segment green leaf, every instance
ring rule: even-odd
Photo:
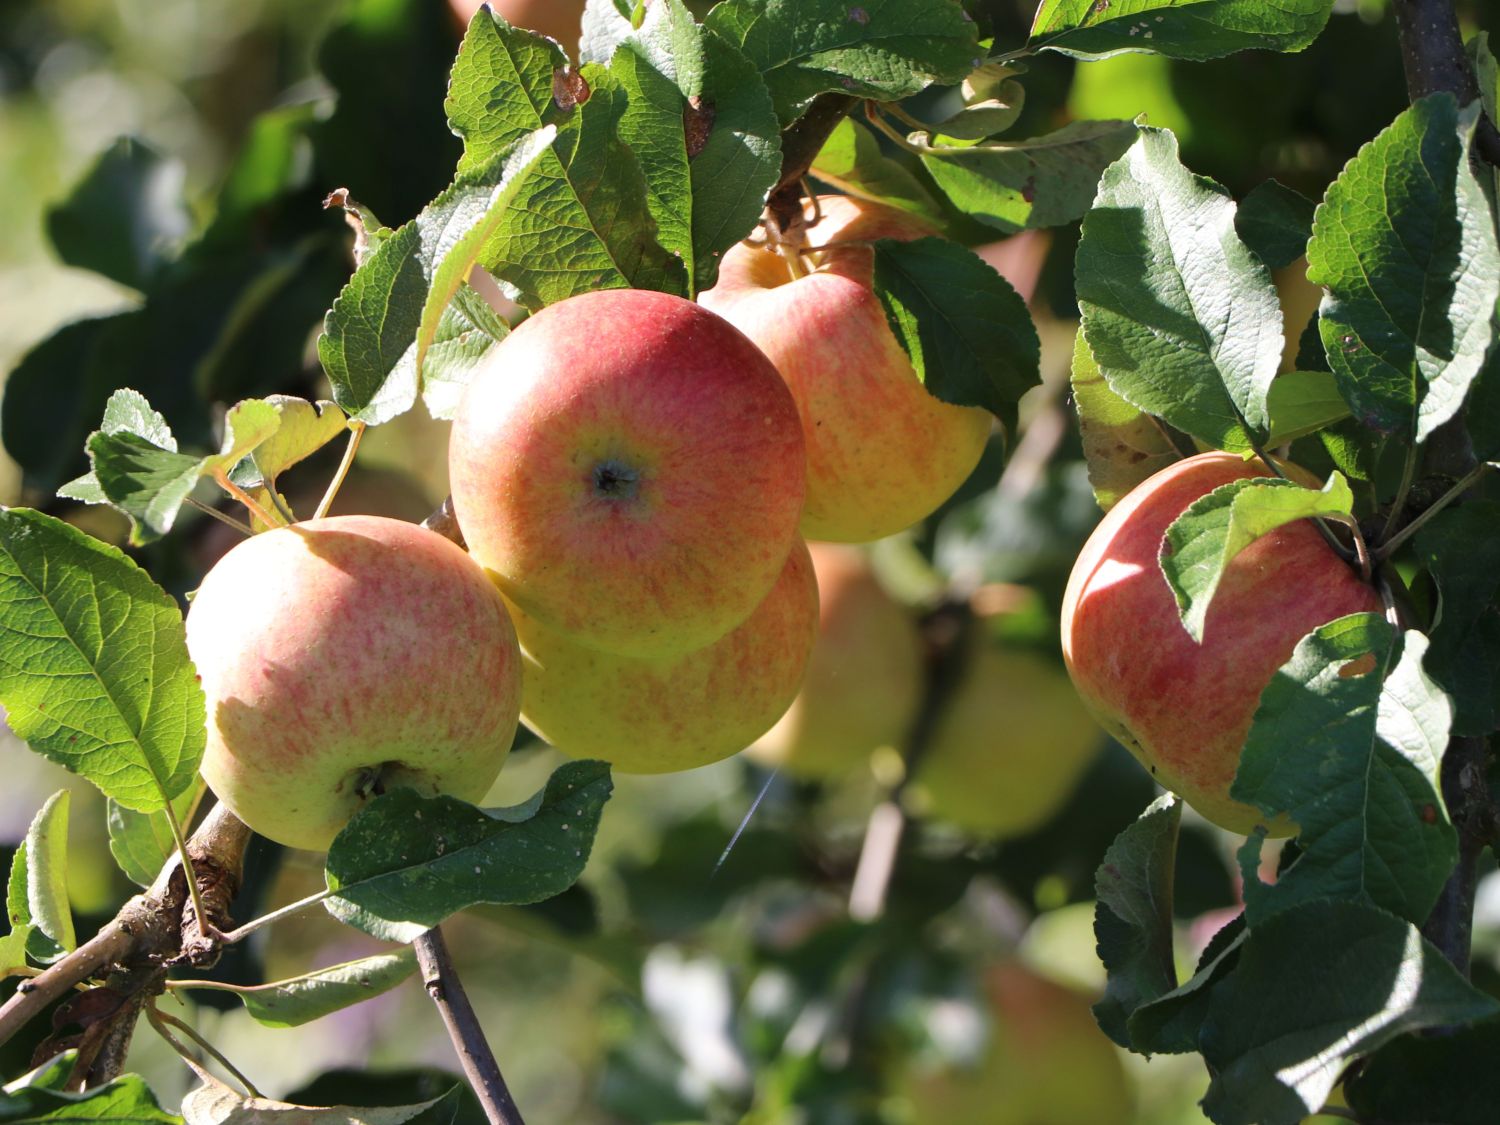
[[[1128,1041],[1133,1052],[1148,1055],[1159,1053],[1193,1053],[1198,1051],[1202,1027],[1207,1017],[1215,988],[1238,964],[1239,954],[1248,934],[1242,913],[1216,933],[1205,950],[1194,974],[1188,981],[1135,1009],[1127,1023]]]
[[[1500,524],[1500,503],[1480,499],[1441,511],[1415,537],[1416,552],[1436,583],[1440,598],[1426,663],[1433,676],[1452,694],[1455,708],[1453,731],[1458,735],[1481,736],[1500,728],[1500,609],[1495,605],[1500,591],[1500,538],[1494,531]]]
[[[193,783],[206,740],[206,706],[187,653],[182,616],[176,603],[118,549],[102,544],[60,520],[28,509],[0,509],[0,700],[12,729],[36,751],[82,775],[126,807],[145,812],[158,810]]]
[[[769,95],[754,64],[723,38],[698,26],[681,0],[658,0],[647,9],[643,23],[614,53],[609,68],[627,95],[627,105],[620,123],[620,138],[641,158],[651,211],[661,244],[684,261],[695,291],[712,286],[722,254],[755,229],[766,199],[781,173],[779,125]]]
[[[962,140],[975,141],[999,134],[1010,128],[1019,117],[1025,101],[1025,88],[1013,76],[1024,72],[1025,67],[1011,63],[991,62],[979,67],[966,77],[959,88],[965,107],[929,129],[928,134]]]
[[[1327,289],[1320,311],[1320,333],[1342,393],[1363,425],[1379,431],[1413,434],[1419,443],[1458,411],[1494,337],[1493,322],[1500,291],[1500,258],[1493,218],[1480,185],[1469,169],[1467,137],[1475,122],[1472,112],[1460,113],[1452,96],[1438,93],[1414,103],[1348,163],[1319,206],[1308,251],[1309,280]]]
[[[26,950],[33,959],[42,963],[54,962],[73,950],[77,945],[67,888],[67,846],[70,794],[67,790],[60,790],[51,796],[35,816],[13,862],[8,899],[12,930],[27,926],[31,931]]]
[[[1040,383],[1040,343],[1024,301],[998,272],[967,248],[941,238],[923,238],[912,241],[878,240],[875,245],[873,284],[892,330],[930,393],[947,403],[982,407],[996,414],[1013,433],[1016,420],[1016,404],[1027,389]]]
[[[480,265],[519,290],[521,301],[533,309],[593,289],[627,287],[687,293],[684,265],[657,243],[642,167],[618,134],[628,103],[626,92],[607,70],[595,65],[564,72],[566,58],[552,41],[511,28],[502,18],[482,12],[471,22],[454,68],[446,107],[452,129],[465,140],[460,175],[488,166],[526,135],[552,124],[558,129],[556,141],[524,179],[525,206],[506,215],[481,252]]]
[[[582,19],[578,55],[582,63],[608,64],[620,44],[634,32],[630,13],[633,9],[634,0],[586,0]],[[621,4],[625,4],[625,12],[620,11]]]
[[[1109,846],[1095,876],[1096,898],[1094,929],[1100,959],[1108,973],[1105,994],[1092,1008],[1102,1030],[1120,1046],[1131,1046],[1127,1023],[1134,1011],[1177,987],[1173,947],[1172,907],[1176,852],[1182,809],[1181,799],[1167,793],[1159,798]]]
[[[451,1125],[458,1100],[456,1086],[438,1098],[414,1105],[370,1107],[337,1106],[327,1107],[302,1106],[261,1097],[245,1097],[206,1073],[200,1071],[201,1086],[189,1092],[183,1099],[182,1110],[185,1125],[409,1125]]]
[[[1284,479],[1264,477],[1245,478],[1220,486],[1187,507],[1168,528],[1159,551],[1160,566],[1174,594],[1185,631],[1201,644],[1210,607],[1226,568],[1242,550],[1264,535],[1295,520],[1319,517],[1352,518],[1353,495],[1343,477],[1335,472],[1320,491]]]
[[[312,454],[345,431],[348,418],[334,402],[322,400],[315,403],[290,395],[272,395],[261,401],[270,406],[278,416],[279,424],[273,433],[254,448],[229,474],[233,482],[245,488],[263,487],[274,488],[280,473]]]
[[[1128,150],[1136,138],[1137,126],[1129,121],[1105,120],[1073,122],[1049,134],[1027,140],[956,146],[920,146],[923,165],[955,207],[973,219],[1006,233],[1068,224],[1084,215],[1093,203],[1102,172]]]
[[[1349,408],[1339,393],[1335,377],[1329,371],[1286,371],[1275,378],[1268,392],[1267,405],[1270,421],[1270,434],[1266,444],[1274,447],[1320,431],[1349,417]]]
[[[1491,123],[1500,122],[1500,65],[1490,47],[1488,31],[1479,31],[1465,45],[1473,64],[1484,113]]]
[[[51,208],[47,215],[48,233],[60,259],[66,264],[93,271],[139,291],[147,288],[165,265],[175,257],[192,224],[183,195],[185,171],[180,161],[166,159],[138,140],[123,136],[106,149],[65,200]]]
[[[423,360],[422,381],[422,397],[430,415],[435,419],[450,420],[456,416],[464,391],[480,363],[495,344],[508,334],[509,326],[479,292],[466,282],[461,284],[439,320],[436,332]]]
[[[182,1119],[162,1110],[155,1096],[138,1075],[125,1075],[105,1085],[80,1093],[71,1093],[39,1086],[8,1086],[0,1094],[0,1122],[27,1125],[37,1122],[55,1122],[59,1125],[83,1125],[92,1121],[104,1125],[182,1125]]]
[[[1500,1003],[1473,988],[1411,925],[1375,908],[1357,903],[1317,901],[1283,912],[1252,928],[1233,973],[1213,991],[1209,1017],[1202,1034],[1202,1052],[1214,1078],[1202,1105],[1216,1125],[1292,1125],[1323,1106],[1345,1066],[1402,1034],[1419,1028],[1465,1024],[1497,1013]]]
[[[550,126],[523,138],[490,165],[463,175],[415,219],[384,239],[356,270],[328,313],[318,345],[319,357],[333,387],[335,402],[353,418],[374,426],[410,410],[421,388],[424,358],[442,330],[442,317],[476,261],[486,240],[505,222],[511,204],[529,173],[544,157],[557,132]]]
[[[409,941],[453,913],[479,903],[512,904],[536,902],[562,892],[576,881],[586,862],[604,803],[613,789],[606,763],[582,761],[563,764],[528,803],[514,808],[483,811],[450,797],[424,799],[407,790],[393,791],[369,803],[334,840],[327,857],[327,883],[335,895],[326,902],[330,912],[344,922],[384,940]]]
[[[836,126],[813,162],[810,175],[846,194],[896,207],[935,221],[941,221],[941,210],[918,178],[896,160],[884,155],[877,139],[869,129],[846,116]]]
[[[757,66],[771,92],[779,120],[784,126],[797,119],[819,93],[834,92],[878,100],[895,100],[917,93],[931,83],[957,83],[980,62],[976,28],[956,0],[870,0],[855,6],[840,0],[722,0],[707,14],[706,25],[741,49]]]
[[[1235,204],[1219,186],[1188,171],[1178,160],[1176,139],[1167,131],[1145,128],[1131,149],[1105,171],[1094,207],[1085,218],[1074,272],[1088,346],[1111,389],[1135,406],[1214,446],[1244,450],[1268,425],[1266,396],[1279,368],[1283,343],[1280,303],[1267,269],[1234,233]]]
[[[128,809],[111,798],[106,805],[106,821],[110,852],[122,872],[133,882],[144,887],[149,886],[169,859],[175,854],[176,846],[169,822],[163,811],[147,813]],[[206,786],[200,778],[171,801],[179,823],[186,824],[195,805]]]
[[[416,971],[415,953],[409,946],[397,951],[379,954],[312,971],[299,976],[256,986],[222,986],[239,998],[252,1018],[264,1026],[282,1028],[300,1026],[364,1001],[392,989]],[[196,982],[184,982],[189,988]]]
[[[1179,458],[1178,450],[1161,424],[1110,390],[1092,356],[1082,329],[1075,334],[1071,387],[1090,484],[1100,507],[1106,511],[1138,484]]]
[[[1500,347],[1494,347],[1476,379],[1465,411],[1466,423],[1476,457],[1492,463],[1500,463]]]
[[[1300,193],[1272,179],[1263,182],[1246,195],[1240,203],[1235,219],[1236,232],[1249,248],[1271,269],[1279,269],[1289,265],[1303,255],[1312,232],[1316,204]]]
[[[1367,1060],[1364,1066],[1345,1081],[1344,1090],[1349,1105],[1364,1119],[1392,1125],[1424,1125],[1434,1121],[1452,1125],[1493,1125],[1496,1104],[1500,1104],[1500,1069],[1492,1064],[1500,1052],[1500,1020],[1491,1019],[1437,1036],[1405,1035],[1387,1044]]]
[[[1034,19],[1029,42],[1034,49],[1051,49],[1080,59],[1099,58],[1125,51],[1147,51],[1187,60],[1213,59],[1244,50],[1301,51],[1313,42],[1324,28],[1332,8],[1333,0],[1176,0],[1042,0]]]
[[[1450,702],[1422,669],[1427,639],[1413,630],[1398,636],[1380,616],[1358,613],[1328,623],[1304,638],[1264,691],[1245,745],[1230,796],[1254,805],[1269,817],[1287,816],[1299,826],[1300,857],[1269,886],[1255,876],[1263,839],[1252,836],[1240,852],[1248,919],[1253,928],[1274,913],[1322,897],[1363,900],[1412,921],[1426,919],[1457,859],[1457,840],[1441,795],[1439,772],[1452,718]]]

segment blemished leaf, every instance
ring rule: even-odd
[[[1251,928],[1234,972],[1214,990],[1200,1044],[1213,1078],[1202,1107],[1216,1125],[1293,1125],[1323,1106],[1346,1065],[1406,1032],[1428,1027],[1466,1024],[1500,1012],[1500,1002],[1474,989],[1412,925],[1376,908],[1352,902],[1315,901],[1281,913]]]
[[[319,357],[332,385],[336,403],[354,419],[376,426],[412,408],[421,389],[425,356],[440,333],[443,316],[474,265],[485,243],[508,218],[510,204],[557,136],[555,128],[550,125],[526,136],[488,165],[466,173],[416,217],[379,244],[355,272],[328,313],[318,345]]]
[[[1099,506],[1106,511],[1137,485],[1181,456],[1161,424],[1113,392],[1102,378],[1088,345],[1082,328],[1076,333],[1070,381],[1090,483]]]
[[[1495,605],[1500,588],[1500,538],[1494,531],[1500,524],[1500,504],[1479,498],[1441,511],[1415,537],[1416,552],[1436,583],[1441,598],[1425,666],[1454,698],[1453,732],[1458,735],[1483,736],[1500,727],[1500,610]]]
[[[808,170],[814,178],[847,194],[901,209],[937,221],[941,219],[941,210],[918,178],[894,159],[883,154],[876,136],[865,126],[845,116],[836,126]]]
[[[263,400],[279,416],[279,425],[271,435],[256,446],[229,474],[233,482],[245,488],[262,487],[274,488],[278,477],[283,471],[314,453],[346,430],[347,419],[341,408],[331,401],[320,400],[316,404],[294,396],[272,395]]]
[[[1267,268],[1234,233],[1235,202],[1216,183],[1194,175],[1179,162],[1176,138],[1170,132],[1144,127],[1130,150],[1104,172],[1095,205],[1084,220],[1074,273],[1088,345],[1111,390],[1137,407],[1218,448],[1246,449],[1269,425],[1265,398],[1281,364],[1283,314]]]
[[[1339,393],[1335,377],[1327,371],[1299,371],[1281,373],[1272,383],[1266,400],[1270,421],[1270,435],[1266,444],[1274,447],[1320,431],[1349,417],[1350,409]]]
[[[1311,489],[1289,480],[1265,477],[1244,478],[1221,486],[1190,504],[1169,526],[1160,547],[1159,564],[1174,594],[1185,631],[1201,644],[1210,607],[1226,568],[1242,550],[1267,533],[1296,520],[1318,517],[1352,517],[1353,495],[1344,477],[1335,472],[1321,490]]]
[[[1327,23],[1334,0],[1177,0],[1042,0],[1033,22],[1029,44],[1035,49],[1051,49],[1080,59],[1099,58],[1125,51],[1147,51],[1187,60],[1213,59],[1244,50],[1301,51],[1313,42]]]
[[[1413,434],[1420,443],[1459,410],[1494,337],[1495,308],[1500,294],[1500,248],[1483,190],[1469,168],[1467,137],[1475,121],[1472,110],[1461,113],[1450,94],[1436,94],[1417,101],[1355,156],[1331,186],[1318,209],[1308,250],[1308,279],[1326,289],[1319,316],[1321,338],[1341,390],[1362,425],[1381,432]]]
[[[628,103],[627,93],[607,69],[591,63],[574,72],[555,42],[511,28],[502,18],[482,10],[470,24],[453,71],[446,107],[452,129],[465,140],[460,176],[491,164],[528,134],[551,125],[557,128],[556,140],[521,183],[527,206],[507,213],[480,253],[479,264],[518,289],[523,303],[534,309],[593,289],[630,287],[686,294],[687,278],[683,264],[657,242],[642,166],[618,134]]]
[[[110,852],[122,872],[133,882],[144,887],[151,884],[176,849],[175,840],[164,811],[145,813],[129,809],[110,798],[106,808],[106,821]],[[171,801],[179,822],[186,825],[190,814],[206,785],[200,778]]]
[[[769,95],[754,64],[722,37],[699,26],[680,0],[659,0],[647,9],[641,26],[614,53],[609,68],[625,92],[627,101],[619,136],[640,158],[660,243],[684,261],[695,292],[713,285],[722,254],[755,229],[768,194],[780,178],[781,166],[779,126]]]
[[[1198,1051],[1201,1030],[1208,1013],[1214,987],[1238,965],[1239,953],[1248,934],[1242,913],[1215,934],[1202,956],[1195,972],[1186,982],[1135,1009],[1126,1025],[1131,1050],[1146,1055],[1160,1053],[1190,1053]]]
[[[1182,804],[1176,796],[1167,793],[1152,803],[1108,848],[1095,876],[1096,898],[1094,928],[1100,958],[1107,972],[1105,994],[1092,1008],[1102,1030],[1120,1046],[1131,1046],[1127,1024],[1134,1011],[1177,987],[1173,947],[1173,883]]]
[[[68,790],[59,790],[48,799],[33,819],[13,861],[7,903],[12,930],[28,927],[31,933],[25,949],[32,959],[42,963],[52,963],[76,948],[76,939],[67,890],[67,843],[70,797]]]
[[[261,1097],[246,1097],[204,1072],[198,1071],[203,1084],[188,1093],[181,1102],[184,1125],[409,1125],[444,1125],[451,1120],[457,1100],[457,1087],[431,1101],[406,1106],[366,1107],[343,1106],[321,1107],[302,1106]]]
[[[923,165],[956,208],[976,220],[1005,233],[1069,224],[1084,215],[1093,203],[1102,172],[1131,147],[1138,127],[1128,120],[1075,121],[1049,134],[1025,140],[954,146],[929,146],[921,153]]]
[[[48,233],[61,261],[69,265],[91,270],[139,291],[148,287],[156,275],[176,254],[192,226],[184,196],[185,170],[180,161],[164,158],[136,138],[121,137],[105,150],[64,201],[51,208],[47,215]]]
[[[82,775],[124,806],[142,812],[156,811],[192,784],[206,740],[206,705],[187,652],[182,615],[175,601],[128,557],[62,521],[28,509],[0,509],[0,699],[12,730],[38,753]]]
[[[1299,857],[1270,885],[1255,876],[1263,839],[1252,835],[1240,852],[1247,918],[1254,928],[1273,915],[1317,898],[1362,900],[1411,921],[1426,919],[1457,859],[1457,839],[1442,798],[1439,773],[1451,721],[1451,703],[1421,668],[1427,639],[1415,630],[1399,635],[1377,614],[1356,614],[1328,623],[1304,638],[1264,691],[1246,742],[1230,795],[1258,807],[1268,817],[1287,816],[1298,825]]]
[[[364,1001],[396,987],[416,971],[415,951],[406,947],[393,952],[378,954],[309,972],[296,977],[254,986],[233,986],[231,990],[243,1003],[248,1014],[261,1025],[277,1028],[300,1026]]]
[[[163,1110],[143,1079],[137,1075],[127,1074],[105,1085],[80,1093],[71,1093],[41,1085],[8,1085],[0,1095],[0,1123],[56,1122],[60,1125],[82,1125],[93,1121],[103,1125],[181,1125],[182,1119]]]
[[[1248,247],[1271,269],[1278,269],[1289,265],[1302,256],[1311,235],[1316,204],[1300,193],[1272,179],[1265,181],[1250,191],[1240,203],[1235,218],[1236,231]]]
[[[480,903],[517,904],[541,901],[563,891],[577,880],[587,860],[602,809],[613,788],[608,766],[603,762],[581,761],[560,765],[543,790],[521,807],[483,811],[449,797],[425,799],[407,790],[393,791],[370,802],[335,839],[327,856],[326,881],[335,895],[325,903],[335,917],[382,940],[409,941],[455,912]]]
[[[1492,1065],[1500,1050],[1500,1019],[1490,1019],[1437,1036],[1405,1035],[1389,1043],[1369,1058],[1363,1067],[1345,1082],[1344,1091],[1349,1105],[1365,1119],[1392,1125],[1424,1125],[1436,1121],[1451,1125],[1491,1125],[1500,1097],[1500,1069]]]
[[[1040,383],[1040,346],[1033,322],[1021,297],[997,271],[968,249],[942,238],[924,238],[911,241],[879,240],[875,245],[873,284],[894,333],[929,392],[946,403],[984,407],[1001,419],[1009,432],[1014,432],[1017,402],[1027,389]]]
[[[956,0],[869,0],[854,6],[842,0],[723,0],[707,14],[705,25],[741,49],[758,68],[771,92],[778,117],[784,126],[796,119],[819,93],[834,92],[878,100],[895,100],[917,93],[933,82],[956,83],[981,63],[976,28]]]

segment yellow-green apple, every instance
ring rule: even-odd
[[[661,657],[701,649],[745,620],[777,581],[792,548],[804,494],[805,456],[795,405],[771,364],[742,333],[702,306],[664,293],[616,289],[575,296],[536,313],[493,349],[469,386],[450,435],[450,483],[454,507],[471,552],[527,617],[582,644],[626,655]]]
[[[834,777],[854,769],[879,747],[899,745],[916,713],[922,686],[921,642],[913,616],[884,590],[861,549],[841,544],[809,543],[820,600],[818,634],[800,692],[784,716],[747,753],[757,760],[807,778]]]
[[[218,797],[252,829],[285,845],[322,850],[369,797],[383,788],[401,787],[478,802],[499,772],[516,730],[521,688],[521,663],[515,633],[501,595],[481,569],[455,544],[418,526],[383,517],[345,516],[311,520],[263,533],[238,544],[205,577],[187,615],[187,643],[208,701],[208,741],[201,771]]]
[[[1004,961],[989,968],[983,983],[990,1023],[989,1038],[973,1064],[926,1072],[912,1068],[898,1084],[910,1109],[910,1125],[1124,1125],[1134,1119],[1133,1093],[1117,1050],[1096,1025],[1088,996],[1041,976],[1016,961]]]
[[[535,31],[555,39],[571,54],[576,51],[580,34],[585,0],[487,0],[490,8],[513,26]],[[449,0],[449,6],[461,27],[465,27],[486,0]]]
[[[1175,462],[1135,487],[1109,511],[1085,545],[1070,576],[1062,610],[1062,647],[1078,695],[1106,730],[1135,754],[1160,784],[1177,793],[1206,818],[1233,831],[1247,833],[1266,820],[1257,810],[1227,795],[1262,692],[1305,634],[1336,618],[1356,612],[1382,612],[1381,598],[1323,540],[1307,520],[1287,525],[1255,541],[1228,564],[1209,609],[1202,644],[1195,643],[1181,625],[1175,598],[1158,565],[1159,550],[1167,528],[1191,503],[1217,487],[1247,477],[1269,475],[1267,468],[1217,451]],[[1317,482],[1299,468],[1287,466],[1288,476],[1316,487]],[[1269,829],[1287,835],[1294,826],[1280,820]]]
[[[884,239],[911,240],[936,233],[919,218],[893,208],[840,196],[819,197],[820,220],[807,231],[810,247],[826,249],[809,256],[810,271],[795,279],[785,260],[772,250],[742,243],[725,254],[716,285],[699,299],[739,327],[771,358],[795,396],[807,444],[808,482],[802,533],[812,539],[862,543],[894,533],[927,516],[952,494],[976,466],[991,428],[991,417],[980,408],[949,405],[928,394],[889,327],[882,307],[871,287],[874,254],[868,245],[839,247],[835,243]]]
[[[1103,744],[1096,726],[1079,706],[1064,670],[1038,654],[1001,648],[977,639],[955,691],[934,727],[930,747],[917,765],[910,793],[923,813],[954,824],[968,832],[995,839],[1020,836],[1044,824],[1063,805]]]
[[[795,696],[817,631],[818,591],[809,555],[800,541],[795,544],[776,584],[745,622],[703,650],[656,659],[621,656],[579,645],[513,608],[524,661],[523,720],[544,739],[571,757],[606,759],[625,772],[659,773],[703,766],[737,753],[774,723]]]

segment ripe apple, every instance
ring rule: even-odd
[[[576,52],[581,31],[581,22],[586,0],[487,0],[491,9],[513,26],[535,31],[557,40],[570,55]],[[486,0],[449,0],[449,5],[461,29],[465,27]]]
[[[952,494],[976,466],[991,429],[991,417],[982,409],[949,405],[928,394],[890,330],[882,306],[872,290],[873,253],[867,246],[831,248],[811,257],[809,274],[795,279],[785,261],[772,250],[741,243],[724,256],[717,284],[699,300],[741,328],[773,361],[795,397],[807,445],[807,500],[801,528],[807,538],[848,542],[869,541],[894,533],[927,516]],[[819,197],[820,219],[807,233],[814,248],[844,241],[911,240],[936,233],[919,218],[893,208],[840,196]]]
[[[521,688],[520,652],[503,600],[486,575],[458,546],[417,526],[382,517],[346,516],[312,520],[262,533],[237,545],[207,574],[187,613],[187,642],[208,702],[208,742],[201,771],[218,797],[253,830],[288,846],[324,850],[361,804],[381,788],[407,786],[427,795],[450,794],[473,802],[483,798],[503,763],[516,730]]]
[[[1016,961],[1005,961],[991,967],[984,978],[984,990],[991,1021],[988,1041],[981,1056],[969,1067],[954,1066],[934,1072],[907,1073],[900,1085],[911,1110],[910,1125],[1124,1125],[1134,1119],[1133,1093],[1117,1050],[1096,1025],[1087,996],[1042,977]]]
[[[801,689],[789,710],[747,753],[757,760],[807,778],[835,777],[853,769],[878,747],[899,745],[917,711],[922,684],[921,641],[913,617],[882,588],[861,549],[839,544],[809,543],[820,599],[818,635]]]
[[[588,646],[633,656],[674,656],[704,647],[744,621],[774,585],[791,551],[803,500],[806,461],[795,405],[771,364],[737,329],[702,306],[664,293],[616,289],[575,296],[537,312],[493,349],[469,386],[450,435],[449,464],[454,507],[472,554],[493,573],[506,597],[536,622]]]
[[[1079,696],[1106,730],[1135,754],[1161,785],[1177,793],[1209,820],[1235,832],[1248,833],[1266,819],[1256,810],[1227,796],[1260,695],[1304,635],[1331,620],[1355,612],[1382,612],[1381,598],[1334,553],[1307,520],[1289,524],[1255,541],[1228,565],[1209,610],[1202,644],[1196,644],[1182,627],[1175,600],[1157,561],[1165,530],[1190,503],[1219,486],[1246,477],[1270,475],[1266,468],[1231,454],[1213,452],[1178,461],[1139,484],[1110,510],[1084,546],[1071,574],[1062,609],[1062,649]],[[1288,475],[1316,486],[1307,473],[1289,466]],[[1290,834],[1292,825],[1282,822],[1269,826],[1275,834]]]
[[[796,694],[816,636],[818,612],[818,592],[809,552],[797,541],[775,585],[745,622],[703,650],[661,658],[635,658],[602,652],[576,643],[513,608],[524,661],[523,720],[541,737],[571,757],[606,759],[625,772],[656,773],[694,768],[723,759],[743,749],[776,721]]]
[[[968,832],[995,839],[1020,836],[1045,824],[1062,806],[1103,745],[1096,726],[1079,707],[1065,672],[1038,654],[1001,649],[977,640],[963,675],[933,731],[931,745],[917,766],[910,793],[923,813],[954,824]]]

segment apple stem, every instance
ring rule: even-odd
[[[366,427],[364,422],[355,420],[350,426],[350,437],[337,470],[315,511],[314,519],[322,519],[327,515],[352,465]]]
[[[425,987],[438,1009],[464,1071],[491,1125],[525,1125],[510,1093],[457,973],[440,928],[434,926],[412,942]]]
[[[247,536],[252,536],[254,532],[252,526],[190,496],[186,498],[186,503],[199,511]]]
[[[1401,480],[1398,489],[1380,533],[1379,539],[1382,544],[1391,539],[1401,515],[1404,511],[1415,476],[1418,446],[1413,445],[1408,448],[1403,467]]]
[[[270,529],[286,525],[278,514],[274,514],[263,506],[252,496],[229,478],[228,474],[221,468],[213,473],[214,480],[228,493],[243,505],[258,519]]]
[[[919,156],[930,150],[930,146],[915,144],[888,123],[879,112],[874,102],[867,102],[865,112],[870,123],[900,148],[905,151]]]
[[[1488,463],[1480,463],[1429,506],[1393,535],[1389,536],[1376,550],[1375,557],[1379,562],[1387,559],[1436,515],[1470,489],[1492,466]]]
[[[232,930],[218,934],[218,940],[221,945],[234,945],[256,931],[301,911],[324,902],[335,894],[333,890],[325,889],[260,916]]]

